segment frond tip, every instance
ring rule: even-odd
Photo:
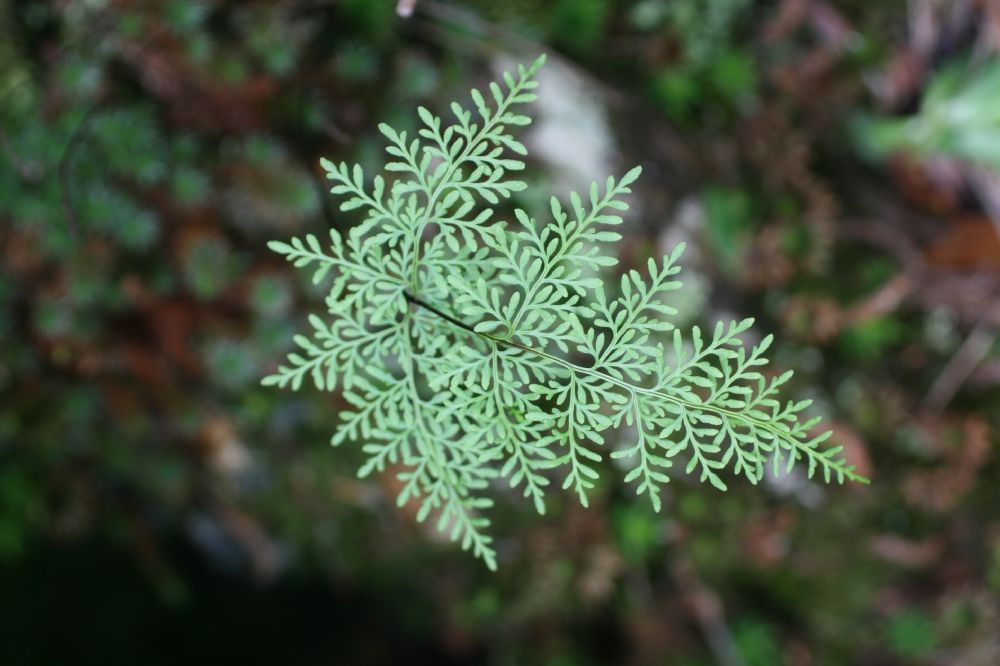
[[[568,198],[568,206],[552,197],[547,218],[539,221],[518,208],[511,224],[496,220],[492,208],[525,187],[511,175],[524,169],[525,147],[509,135],[508,128],[530,123],[520,106],[534,100],[539,60],[470,95],[471,109],[453,103],[451,125],[421,106],[416,137],[381,124],[389,158],[384,173],[369,180],[360,167],[321,161],[343,210],[361,211],[363,220],[345,236],[331,230],[328,244],[311,235],[268,245],[296,266],[312,272],[313,283],[329,282],[326,313],[310,315],[312,336],[295,335],[296,350],[263,384],[297,389],[308,379],[320,390],[341,390],[349,405],[331,442],[359,441],[367,457],[359,476],[401,468],[398,504],[415,503],[420,522],[434,515],[436,526],[494,569],[497,560],[484,511],[493,505],[484,490],[501,479],[520,492],[543,514],[552,470],[562,473],[562,485],[587,505],[609,442],[622,442],[609,455],[628,468],[624,478],[659,511],[661,488],[681,470],[725,491],[724,475],[741,475],[756,485],[769,467],[779,474],[804,461],[809,478],[820,472],[825,482],[866,481],[844,460],[841,447],[824,448],[829,433],[815,434],[816,420],[801,420],[809,402],[780,403],[777,393],[792,373],[771,376],[764,372],[771,335],[749,348],[741,340],[753,321],[719,323],[707,337],[696,326],[686,338],[671,322],[670,294],[679,289],[681,244],[667,257],[649,259],[644,273],[632,269],[606,285],[601,273],[618,262],[613,250],[638,168]]]

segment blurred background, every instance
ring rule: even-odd
[[[0,0],[0,664],[189,664],[193,663],[775,666],[933,664],[1000,665],[1000,491],[997,449],[1000,400],[1000,3],[989,0],[415,0]],[[811,399],[872,486],[825,487],[796,474],[753,488],[737,482],[726,495],[681,476],[671,483],[657,516],[609,464],[587,511],[570,495],[553,494],[542,518],[518,495],[501,489],[493,515],[501,565],[496,575],[394,506],[394,480],[356,481],[359,450],[327,446],[343,402],[338,395],[261,389],[320,294],[265,247],[265,242],[343,225],[317,165],[320,155],[376,168],[384,161],[378,121],[412,129],[418,103],[440,112],[514,63],[529,61],[549,53],[528,143],[531,186],[515,202],[533,211],[547,198],[640,163],[644,168],[620,253],[624,269],[686,240],[682,325],[750,315],[777,337],[774,364],[797,372],[789,393]]]

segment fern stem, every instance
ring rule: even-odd
[[[541,274],[527,293],[509,327],[509,335],[514,335],[524,315],[531,306],[535,296],[549,278],[553,269],[557,267],[564,259],[563,255],[571,249],[583,233],[594,221],[611,200],[617,195],[617,191],[611,189],[605,193],[604,199],[592,209],[589,215],[579,222],[575,230],[562,244],[557,255],[551,260],[546,255],[544,268]]]
[[[498,337],[485,332],[476,331],[473,327],[404,291],[404,296],[407,301],[432,313],[464,331],[489,340],[497,344],[518,349],[545,359],[562,366],[574,373],[591,376],[610,383],[634,395],[641,394],[670,402],[688,410],[708,412],[739,421],[772,434],[776,440],[783,441],[811,458],[819,458],[819,451],[785,432],[747,414],[722,407],[688,400],[652,389],[643,388],[594,369],[582,367],[562,358],[511,340]],[[848,467],[846,461],[841,462],[827,461],[827,465],[846,478],[867,484],[868,479],[856,473]]]
[[[436,446],[430,444],[434,438],[424,421],[423,411],[416,382],[417,364],[412,348],[408,343],[406,378],[409,385],[415,419],[419,432],[415,438],[415,444],[426,456],[434,461],[438,469],[438,479],[445,489],[448,497],[438,509],[442,512],[451,512],[451,517],[461,528],[463,537],[472,548],[475,555],[481,557],[491,570],[496,570],[496,553],[474,523],[469,508],[465,506],[467,497],[462,491],[463,486],[446,459],[446,454]],[[430,310],[436,314],[457,325],[458,321],[448,317],[436,309]],[[409,332],[411,316],[408,311],[403,324]],[[408,294],[403,292],[409,302],[419,302]],[[427,493],[433,497],[436,491]],[[430,309],[427,304],[418,303]]]
[[[441,310],[425,302],[408,292],[404,291],[403,295],[406,301],[410,303],[418,306],[430,312],[456,326],[468,332],[479,335],[474,329],[456,318],[445,313]]]
[[[496,110],[490,118],[474,136],[469,136],[461,154],[450,166],[429,196],[423,220],[415,225],[414,242],[414,255],[411,273],[411,289],[418,290],[418,275],[420,260],[420,241],[424,231],[435,215],[434,207],[440,197],[449,186],[454,184],[451,179],[463,163],[471,156],[474,149],[495,127],[499,119],[503,118],[506,111],[510,107],[534,74],[537,69],[537,64],[527,70]]]

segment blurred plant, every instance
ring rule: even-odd
[[[647,510],[636,505],[617,505],[613,514],[616,537],[620,551],[625,559],[631,563],[636,564],[643,562],[662,545],[661,520]]]
[[[707,189],[702,195],[708,238],[714,255],[718,260],[723,271],[731,277],[738,275],[742,268],[752,228],[752,200],[746,191],[713,186]]]
[[[662,17],[682,42],[685,61],[694,69],[703,69],[711,65],[717,58],[721,47],[731,42],[734,27],[739,17],[751,5],[750,0],[718,0],[714,2],[699,2],[695,0],[674,0],[659,3],[662,7]]]
[[[253,285],[250,298],[251,306],[260,314],[267,317],[275,317],[287,314],[292,304],[292,295],[290,286],[286,277],[275,275],[263,275],[256,280]]]
[[[41,510],[40,501],[41,493],[34,478],[18,467],[5,467],[0,470],[0,562],[18,555],[22,552],[31,533],[31,528]]]
[[[608,0],[557,0],[552,7],[550,17],[552,26],[551,32],[556,42],[564,44],[571,49],[579,51],[592,47],[601,39],[611,6]]]
[[[210,300],[218,296],[231,286],[242,271],[242,263],[239,258],[233,254],[227,242],[222,238],[214,236],[204,236],[194,239],[184,251],[182,259],[183,274],[188,285],[197,297],[206,300]]]
[[[772,627],[767,623],[755,618],[749,617],[738,620],[733,629],[734,639],[747,666],[779,666],[785,662],[781,654],[780,643]]]
[[[975,66],[953,65],[937,73],[928,85],[917,114],[904,118],[887,118],[868,115],[859,117],[855,124],[855,137],[861,148],[870,154],[880,157],[900,150],[919,156],[941,156],[954,157],[1000,170],[1000,60],[994,59]]]
[[[233,340],[216,340],[209,344],[206,355],[211,376],[223,387],[233,390],[245,389],[252,381],[255,375],[259,374],[259,363],[254,352],[245,345]]]
[[[359,476],[401,463],[399,505],[418,500],[418,521],[438,510],[439,526],[494,569],[496,557],[485,529],[490,522],[477,514],[493,502],[475,495],[499,475],[518,487],[544,512],[545,470],[568,466],[562,488],[572,488],[586,507],[602,456],[594,450],[613,426],[634,429],[634,443],[610,455],[635,463],[626,478],[660,510],[660,490],[675,457],[690,456],[685,470],[725,491],[719,471],[729,466],[757,484],[770,461],[777,472],[805,459],[810,477],[820,468],[826,481],[863,480],[834,448],[819,447],[831,433],[812,435],[818,420],[798,421],[809,401],[781,405],[775,395],[792,373],[768,379],[761,372],[771,335],[748,352],[739,336],[750,328],[752,320],[717,325],[707,344],[696,326],[689,345],[666,318],[677,313],[661,300],[682,285],[674,279],[683,244],[659,262],[649,259],[647,277],[634,270],[622,276],[617,296],[609,299],[598,273],[618,260],[602,247],[619,240],[624,200],[641,169],[589,189],[589,207],[573,192],[569,212],[551,198],[552,223],[544,224],[515,209],[519,230],[491,221],[493,209],[475,211],[477,200],[495,205],[526,185],[505,176],[524,167],[521,161],[504,157],[505,149],[523,156],[527,150],[504,130],[531,122],[511,108],[534,100],[536,64],[489,87],[495,110],[477,89],[471,95],[482,125],[458,104],[451,105],[458,124],[447,127],[425,108],[419,107],[421,142],[382,124],[381,131],[389,139],[387,174],[404,174],[387,189],[385,176],[376,176],[369,193],[361,167],[323,161],[335,193],[347,197],[340,210],[366,210],[366,219],[345,237],[332,229],[328,250],[312,235],[269,245],[299,267],[311,267],[315,284],[335,272],[326,303],[332,322],[310,315],[315,337],[295,336],[299,351],[263,383],[298,389],[308,376],[319,390],[333,390],[342,382],[354,411],[346,412],[332,443],[361,438],[370,457]],[[563,356],[572,350],[593,359],[584,367]],[[671,357],[656,336],[673,330]]]
[[[937,645],[938,639],[934,621],[925,613],[917,609],[907,609],[897,614],[890,619],[887,630],[889,645],[898,656],[910,659],[926,658]]]
[[[992,554],[988,576],[988,585],[995,591],[1000,592],[1000,537],[994,539],[992,547]]]
[[[291,159],[286,148],[272,137],[255,136],[246,140],[225,146],[224,156],[234,164],[232,171],[232,185],[225,191],[223,199],[233,223],[249,233],[259,233],[293,227],[314,216],[319,207],[319,196],[309,174]]]
[[[720,0],[716,2],[698,2],[694,0],[646,0],[634,6],[629,16],[633,25],[644,30],[666,29],[680,44],[680,58],[657,74],[653,83],[653,94],[666,111],[676,119],[685,119],[693,108],[706,99],[716,99],[728,104],[738,103],[755,89],[757,82],[755,65],[751,55],[746,49],[734,45],[734,34],[738,21],[750,5],[749,0]]]

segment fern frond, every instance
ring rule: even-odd
[[[770,377],[763,372],[771,336],[748,348],[743,341],[753,321],[718,323],[708,338],[695,326],[687,339],[671,323],[670,293],[678,289],[680,245],[666,258],[648,260],[645,274],[630,269],[607,291],[601,273],[618,263],[613,250],[638,167],[581,195],[570,194],[567,207],[553,197],[545,221],[516,208],[512,222],[495,221],[492,208],[525,186],[511,175],[523,169],[526,150],[507,130],[531,122],[517,108],[535,99],[534,74],[543,59],[471,95],[472,109],[452,104],[455,122],[447,124],[426,108],[417,109],[420,126],[415,137],[381,124],[389,158],[384,173],[368,180],[361,167],[322,161],[343,209],[362,212],[361,222],[344,237],[332,230],[326,247],[313,235],[269,245],[296,266],[311,271],[314,282],[330,280],[326,317],[310,316],[312,336],[295,336],[297,350],[263,383],[296,389],[308,378],[320,391],[341,388],[348,405],[331,442],[359,441],[367,457],[359,476],[399,468],[399,505],[415,502],[419,521],[435,515],[437,527],[493,568],[497,562],[484,512],[493,504],[483,493],[499,478],[521,492],[542,514],[552,469],[561,471],[562,485],[587,506],[610,442],[624,442],[609,454],[628,467],[625,478],[660,511],[662,487],[680,467],[724,491],[731,473],[759,483],[769,462],[776,474],[804,461],[809,478],[821,471],[825,481],[863,480],[843,458],[841,448],[823,446],[830,433],[814,434],[816,420],[801,419],[808,402],[780,403],[777,394],[791,373]]]

